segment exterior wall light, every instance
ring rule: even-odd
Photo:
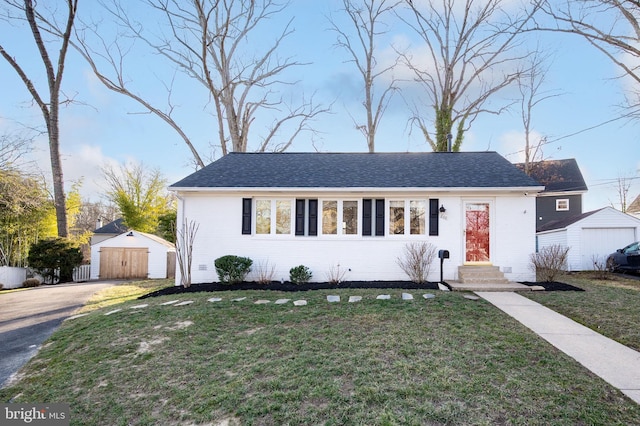
[[[439,207],[439,212],[442,213],[446,212],[446,210],[444,206],[442,204],[440,208]]]
[[[134,237],[134,235],[132,231],[131,231],[125,236],[130,237]]]

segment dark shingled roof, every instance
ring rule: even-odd
[[[189,188],[410,188],[436,188],[440,187],[451,188],[467,187],[482,188],[536,187],[542,186],[495,152],[431,152],[427,153],[231,153],[170,186],[174,189]]]
[[[95,230],[93,234],[120,234],[128,231],[130,229],[124,225],[124,218],[119,218]]]
[[[561,192],[584,191],[588,190],[587,186],[581,172],[575,159],[565,159],[561,160],[549,160],[531,163],[530,168],[530,176],[546,187],[543,192]],[[524,170],[524,164],[520,163],[515,165],[522,170]]]
[[[602,208],[592,211],[569,217],[564,219],[552,221],[545,224],[538,228],[535,232],[540,232],[549,231],[557,229],[562,229],[596,213],[604,209]]]

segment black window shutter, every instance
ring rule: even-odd
[[[362,232],[363,236],[372,236],[372,199],[363,199],[363,207],[362,228]]]
[[[242,235],[251,235],[251,227],[252,205],[252,198],[242,198]]]
[[[435,236],[439,235],[439,199],[429,199],[429,236]]]
[[[376,220],[375,227],[375,236],[385,236],[385,199],[375,199],[376,210],[375,215]]]
[[[295,213],[295,236],[303,236],[304,234],[305,207],[305,199],[296,199],[295,204],[296,202]]]
[[[310,199],[309,201],[308,232],[308,236],[317,236],[317,223],[318,199]]]

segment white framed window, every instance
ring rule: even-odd
[[[409,208],[410,216],[409,220],[410,224],[410,234],[415,235],[424,235],[426,232],[426,220],[427,204],[426,200],[409,200],[410,210]]]
[[[568,211],[569,209],[569,199],[557,199],[556,202],[556,211]]]
[[[389,235],[425,235],[427,228],[426,216],[427,214],[427,199],[412,200],[390,200],[388,204],[389,219],[388,223]]]
[[[319,227],[322,235],[359,235],[359,201],[355,200],[334,200],[328,199],[320,201],[320,208],[321,212],[320,217],[321,223]]]
[[[276,200],[266,199],[259,199],[255,201],[255,233],[258,235],[288,235],[292,233],[292,209],[293,201],[285,199]]]
[[[405,232],[405,200],[390,200],[389,203],[389,235],[403,235]]]

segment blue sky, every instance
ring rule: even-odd
[[[546,159],[576,158],[590,189],[583,199],[585,212],[618,202],[615,182],[620,175],[636,176],[640,175],[640,125],[619,120],[590,130],[585,130],[617,117],[627,81],[613,78],[620,73],[604,56],[591,48],[582,39],[548,33],[531,35],[528,43],[539,43],[553,58],[545,89],[560,94],[542,103],[534,112],[533,125],[535,132],[554,141],[543,148]],[[102,191],[100,167],[109,162],[139,161],[162,171],[170,183],[180,179],[194,170],[188,148],[171,128],[155,116],[144,114],[141,107],[102,86],[75,52],[70,52],[63,82],[63,92],[76,101],[61,110],[61,146],[66,184],[83,179],[83,195],[98,200]],[[332,106],[332,112],[312,123],[318,133],[301,135],[289,151],[363,152],[367,149],[366,142],[349,117],[360,115],[359,78],[346,53],[334,47],[335,33],[329,31],[328,14],[337,12],[340,1],[313,2],[293,0],[288,11],[272,23],[276,26],[291,19],[295,33],[284,44],[282,54],[309,65],[297,67],[289,77],[300,81],[284,96],[314,95],[314,101]],[[462,151],[495,150],[514,163],[522,160],[520,152],[525,144],[518,109],[497,116],[480,116],[466,135]],[[181,75],[176,75],[172,101],[176,106],[176,117],[204,155],[210,153],[209,144],[215,142],[216,131],[204,89]],[[22,83],[5,61],[0,61],[0,132],[19,132],[25,126],[42,127],[42,118]],[[389,107],[377,138],[377,151],[430,151],[429,147],[415,130],[411,135],[408,124],[409,112],[402,97],[396,96]],[[136,46],[126,65],[132,88],[165,107],[167,95],[161,80],[173,76],[173,71]],[[38,85],[43,84],[42,67],[27,29],[8,25],[0,20],[0,40],[25,68]],[[389,30],[387,39],[381,42],[381,60],[392,52],[392,45],[419,48],[408,28],[396,22]],[[37,137],[33,157],[48,175],[48,150],[46,137]],[[267,118],[257,120],[252,129],[254,147],[263,131]],[[496,106],[516,96],[513,90],[494,99]],[[96,13],[91,4],[81,1],[79,14]],[[629,201],[640,193],[640,179],[634,179]],[[420,95],[409,82],[405,86],[415,95]],[[262,39],[267,41],[274,35],[267,31]],[[212,158],[221,154],[218,148]],[[135,6],[132,13],[141,12]]]

